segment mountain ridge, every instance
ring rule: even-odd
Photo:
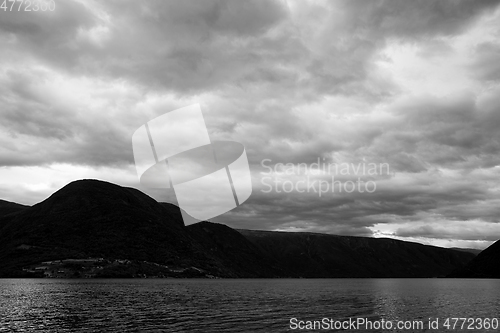
[[[288,266],[294,268],[293,273],[302,277],[385,277],[389,276],[408,277],[444,277],[450,271],[458,267],[463,267],[470,259],[475,258],[473,254],[413,242],[409,242],[388,238],[376,238],[334,235],[315,233],[294,233],[238,229],[242,234],[262,251],[267,253],[275,260],[279,262],[289,262]]]
[[[26,209],[30,207],[30,206],[20,204],[13,202],[0,199],[0,217],[3,216],[19,212]]]
[[[500,278],[500,267],[498,264],[500,260],[500,239],[484,250],[468,263],[465,267],[457,269],[447,276],[449,277],[456,278]]]
[[[86,274],[78,265],[60,264],[83,271],[70,271],[75,276],[128,277],[147,276],[196,277],[427,277],[443,276],[462,267],[475,256],[469,253],[401,241],[339,235],[286,233],[267,231],[235,230],[225,225],[205,221],[184,227],[180,208],[173,204],[159,203],[139,190],[97,180],[79,180],[68,184],[41,202],[29,207],[14,207],[15,211],[0,217],[0,277],[19,277],[31,274],[39,263],[74,259],[97,258],[95,262],[106,262],[106,267],[97,264],[86,267]]]

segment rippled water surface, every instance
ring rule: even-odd
[[[0,279],[0,332],[249,332],[292,332],[289,319],[308,320],[366,318],[372,321],[389,320],[422,320],[427,323],[429,317],[440,318],[441,325],[446,317],[474,317],[485,318],[500,317],[500,280],[410,279],[333,279],[207,280],[187,279],[80,280],[31,279]],[[422,330],[404,330],[404,332],[435,332],[426,327]],[[397,332],[393,330],[370,330]],[[487,330],[473,330],[480,333]]]

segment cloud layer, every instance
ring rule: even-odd
[[[445,246],[484,247],[500,237],[499,213],[500,139],[497,129],[500,124],[500,20],[499,1],[305,1],[223,1],[58,1],[54,12],[0,12],[0,85],[2,89],[0,96],[0,198],[33,204],[73,179],[94,177],[140,188],[133,164],[131,136],[139,126],[158,115],[196,102],[201,104],[212,140],[238,140],[246,146],[252,171],[253,195],[245,204],[217,220],[239,228],[320,232],[398,238]],[[310,181],[326,180],[375,182],[377,190],[372,193],[330,191],[319,196],[318,191],[301,192],[308,175],[275,170],[270,175],[261,162],[266,159],[271,166],[281,163],[360,163],[389,164],[390,174],[325,173],[308,177]],[[299,186],[290,191],[266,191],[265,177]],[[141,189],[158,199],[176,201],[169,191]]]

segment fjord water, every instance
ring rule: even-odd
[[[440,318],[441,322],[448,317],[492,318],[500,316],[500,280],[444,279],[242,279],[235,280],[175,279],[74,280],[37,279],[0,279],[0,332],[215,332],[290,332],[290,319],[307,320],[320,320],[324,318],[339,320],[362,317],[373,321],[388,320],[422,320],[427,323],[428,318]],[[427,327],[423,330],[404,330],[404,332],[431,332]],[[399,331],[394,330],[370,330],[370,332]]]

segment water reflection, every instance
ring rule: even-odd
[[[500,280],[396,279],[340,279],[210,280],[63,280],[35,279],[31,280],[0,280],[0,332],[38,331],[43,332],[159,332],[252,332],[289,331],[290,319],[295,317],[301,320],[320,320],[325,317],[337,320],[361,317],[372,321],[389,320],[412,320],[421,319],[427,321],[429,317],[492,317],[500,313]]]

